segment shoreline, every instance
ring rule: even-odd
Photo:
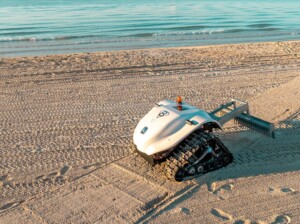
[[[96,77],[108,77],[112,76],[120,77],[138,73],[143,75],[171,75],[203,72],[204,73],[226,73],[226,70],[237,69],[247,73],[251,72],[251,67],[255,67],[263,69],[263,67],[284,67],[292,62],[296,65],[291,69],[297,72],[300,48],[300,41],[290,41],[286,42],[274,42],[247,44],[237,44],[206,46],[163,48],[99,52],[93,53],[82,53],[55,55],[5,58],[0,58],[0,67],[4,76],[8,79],[10,74],[27,76],[31,74],[32,78],[36,79],[38,74],[50,75],[52,80],[58,79],[61,74],[78,74],[82,79],[86,75],[93,75]]]
[[[287,43],[300,42],[300,40],[289,40],[271,41],[265,40],[267,41],[255,41],[232,43],[219,43],[221,44],[215,43],[203,45],[190,45],[184,46],[164,47],[148,47],[146,46],[142,48],[123,49],[109,50],[103,50],[87,52],[80,52],[60,53],[54,53],[46,54],[48,53],[35,55],[34,54],[22,55],[22,53],[14,55],[0,56],[0,59],[10,58],[29,57],[29,58],[34,57],[44,57],[57,55],[58,56],[70,55],[91,54],[96,54],[112,52],[120,52],[135,51],[150,50],[154,50],[179,49],[200,48],[215,47],[220,46],[224,46],[245,45],[262,44],[283,43]],[[4,53],[7,54],[11,54],[9,53]]]
[[[255,50],[256,47],[261,47],[266,48],[267,45],[274,48],[275,45],[280,46],[284,48],[285,45],[295,47],[295,54],[298,54],[298,50],[300,44],[300,40],[293,41],[286,41],[266,42],[246,43],[238,44],[240,43],[228,44],[213,45],[195,46],[177,47],[155,48],[146,48],[125,50],[107,51],[90,52],[70,53],[54,54],[34,56],[35,55],[27,56],[20,56],[4,57],[0,57],[0,61],[8,61],[16,59],[39,59],[37,58],[44,59],[52,59],[56,57],[58,58],[62,58],[76,56],[80,57],[89,56],[97,56],[101,57],[103,55],[118,55],[122,56],[125,54],[131,56],[135,53],[139,53],[140,54],[144,52],[150,53],[154,53],[159,57],[161,57],[160,53],[170,52],[172,54],[174,51],[176,54],[180,54],[182,50],[191,50],[200,51],[197,53],[201,53],[201,49],[202,50],[222,49],[227,48],[234,51],[240,48],[242,50],[251,48]],[[270,54],[270,53],[274,52],[274,49],[264,49],[266,54]],[[291,54],[293,52],[286,52]],[[237,54],[240,52],[236,52]]]

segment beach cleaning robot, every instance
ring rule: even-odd
[[[219,129],[227,122],[233,119],[238,123],[268,136],[274,138],[274,129],[273,124],[258,118],[250,115],[248,103],[234,99],[211,112],[207,112],[183,102],[181,97],[177,97],[176,102],[169,100],[164,100],[156,104],[140,121],[135,129],[133,138],[136,148],[136,152],[152,165],[159,163],[165,162],[165,173],[168,178],[178,181],[185,180],[228,165],[233,161],[233,156],[227,148],[213,132],[214,130]]]

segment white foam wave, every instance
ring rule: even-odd
[[[199,35],[208,34],[223,33],[227,30],[221,28],[219,29],[212,29],[214,30],[207,29],[199,31],[185,32],[180,31],[176,32],[160,33],[156,33],[152,35],[154,36],[168,36],[185,35]]]
[[[13,38],[9,37],[0,38],[0,42],[14,42],[23,41],[32,42],[41,41],[54,40],[58,40],[71,39],[72,37],[65,36],[61,36],[53,37],[55,36],[51,36],[47,37],[17,37]]]

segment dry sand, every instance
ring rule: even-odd
[[[300,42],[281,42],[235,45],[123,51],[84,54],[58,55],[40,57],[0,58],[0,223],[176,223],[300,223]],[[181,94],[187,102],[199,107],[210,110],[232,98],[249,101],[251,113],[276,123],[276,140],[228,124],[223,133],[217,133],[234,154],[235,161],[227,167],[183,183],[178,183],[167,180],[162,173],[163,166],[153,169],[133,152],[132,133],[139,119],[157,102],[163,99],[172,99]]]

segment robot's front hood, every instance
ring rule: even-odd
[[[186,104],[182,104],[183,111],[178,110],[176,102],[164,100],[166,101],[162,101],[149,111],[148,114],[143,117],[138,124],[134,132],[134,143],[137,147],[138,150],[149,155],[150,155],[170,149],[178,144],[179,142],[196,129],[200,128],[200,126],[204,123],[212,121],[212,118],[204,111]]]

